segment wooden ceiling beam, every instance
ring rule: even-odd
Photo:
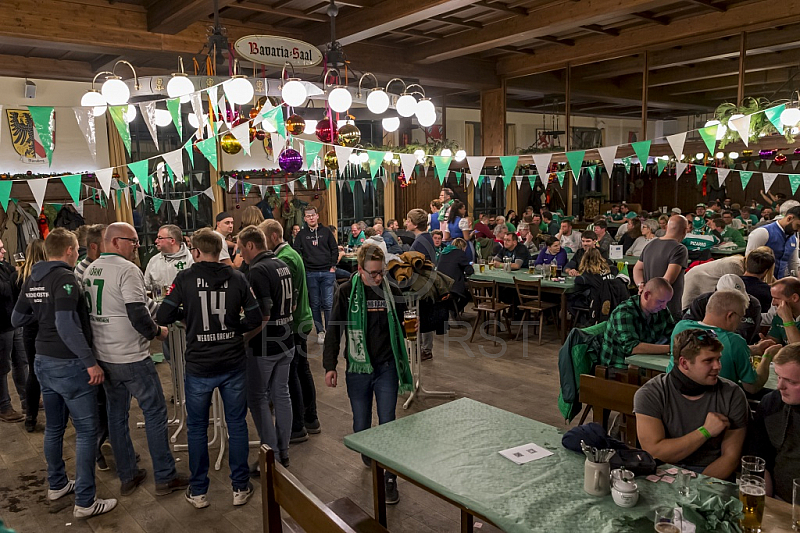
[[[571,39],[561,39],[551,36],[543,36],[535,38],[535,40],[563,46],[575,46],[575,41]]]
[[[186,29],[193,23],[206,17],[213,12],[213,4],[205,0],[160,0],[152,3],[147,10],[147,30],[154,33],[176,34]],[[220,9],[232,4],[236,0],[218,0]]]
[[[666,86],[663,90],[670,95],[684,95],[702,93],[709,91],[738,88],[738,74],[696,81],[684,84],[680,84],[675,86]],[[765,71],[747,73],[745,77],[745,87],[757,87],[777,83],[786,83],[791,78],[791,72],[787,69],[777,69]]]
[[[459,19],[455,17],[441,16],[434,16],[429,19],[436,21],[458,26],[471,29],[481,29],[485,26],[479,22]]]
[[[8,55],[0,55],[0,76],[7,77],[30,78],[39,78],[44,77],[48,79],[73,81],[80,80],[90,82],[96,72],[88,62],[16,56]]]
[[[285,8],[276,8],[260,4],[250,1],[238,1],[229,7],[239,8],[259,13],[277,15],[291,18],[316,22],[329,22],[329,17],[325,15],[313,13],[308,13],[297,10]]]
[[[665,26],[669,25],[670,21],[667,17],[660,17],[656,16],[651,13],[647,12],[637,12],[630,15],[645,21],[653,22],[660,25]]]
[[[597,24],[590,24],[588,25],[581,26],[581,28],[590,32],[603,35],[614,36],[618,36],[620,31],[613,29],[606,29],[601,26]]]
[[[673,47],[677,44],[686,45],[734,35],[744,31],[750,32],[774,28],[777,24],[788,25],[800,22],[800,0],[762,0],[754,2],[733,5],[724,13],[707,13],[682,19],[670,26],[670,31],[654,31],[651,27],[643,26],[622,30],[619,37],[604,36],[588,37],[579,41],[574,48],[549,47],[532,57],[511,57],[498,62],[498,73],[504,77],[515,77],[562,68],[569,62],[574,66],[640,53],[644,50]]]
[[[718,12],[724,12],[728,10],[725,6],[714,4],[708,0],[687,0],[691,3],[709,8]]]
[[[479,0],[475,5],[499,12],[517,15],[527,16],[530,12],[528,10],[522,7],[511,6],[500,2],[492,2],[484,0]]]

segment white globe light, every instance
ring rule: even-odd
[[[156,109],[155,114],[155,122],[158,127],[165,127],[169,125],[172,121],[169,111],[162,109]]]
[[[308,135],[315,134],[316,128],[318,121],[313,119],[306,119],[305,122],[305,127],[303,133]]]
[[[720,121],[719,121],[715,119],[714,120],[710,120],[705,123],[704,127],[709,127],[720,124]]]
[[[800,134],[800,128],[796,127],[792,127],[794,128],[791,128],[790,133],[793,135],[797,135],[799,132]]]
[[[189,101],[190,97],[189,95],[195,91],[194,85],[188,77],[184,75],[174,75],[169,81],[167,85],[167,93],[170,98],[176,98],[180,97],[180,102],[185,103]]]
[[[721,124],[717,125],[716,140],[722,140],[725,136],[728,130],[728,129],[725,125]]]
[[[328,103],[331,109],[336,112],[342,113],[348,110],[352,103],[352,96],[348,90],[344,87],[339,86],[331,90],[328,97]]]
[[[226,96],[233,104],[242,105],[249,103],[255,93],[252,85],[249,80],[243,77],[235,77],[223,83],[223,88]]]
[[[104,114],[106,110],[106,101],[100,92],[94,90],[90,90],[81,97],[81,106],[93,106],[93,116],[98,117]]]
[[[352,152],[348,158],[348,162],[351,164],[357,165],[359,162],[359,158],[358,154]]]
[[[435,112],[433,115],[429,116],[426,115],[422,117],[418,117],[417,119],[420,125],[424,127],[429,127],[433,125],[436,121],[436,117]]]
[[[297,107],[302,105],[305,101],[307,97],[307,91],[305,86],[297,79],[290,79],[283,87],[281,92],[282,98],[286,104],[292,107]]]
[[[198,117],[193,113],[189,113],[188,116],[188,121],[191,126],[196,129],[199,128],[200,123],[199,125]]]
[[[392,161],[394,156],[393,152],[389,151],[385,153],[384,157],[384,161],[389,162],[391,162]]]
[[[702,153],[697,153],[695,156],[696,159],[698,160],[702,160],[704,158],[704,154]]]
[[[418,102],[415,110],[415,114],[418,119],[422,119],[433,116],[434,118],[436,113],[434,105],[430,99],[423,99]]]
[[[419,149],[414,152],[414,154],[420,163],[424,163],[425,158],[425,154],[426,155],[424,151],[420,149]]]
[[[724,159],[725,155],[723,152],[717,152],[715,157],[717,158],[715,159]]]
[[[396,131],[399,127],[400,121],[399,117],[389,117],[382,119],[382,123],[383,129],[387,132],[392,132]]]
[[[359,162],[363,164],[368,162],[369,158],[366,152],[361,152],[360,154],[359,152],[358,158]]]
[[[730,130],[737,132],[739,132],[738,131],[733,121],[741,118],[745,116],[742,114],[734,114],[729,118],[727,126]]]
[[[382,114],[388,109],[390,102],[388,95],[383,89],[372,89],[368,95],[366,100],[366,104],[369,111],[375,114]]]
[[[659,158],[662,160],[667,161],[669,160],[669,156],[668,155],[664,155]]]
[[[797,125],[800,120],[800,109],[796,108],[787,108],[781,113],[780,118],[781,122],[786,126],[793,126]]]
[[[417,103],[415,99],[412,95],[408,94],[403,94],[398,100],[396,104],[396,109],[399,115],[403,117],[409,117],[413,115],[416,111]]]
[[[458,150],[455,154],[455,161],[458,162],[462,161],[466,158],[467,154],[464,150]]]
[[[443,157],[450,157],[452,156],[452,152],[450,149],[446,148],[445,148],[441,151],[440,155]]]
[[[729,157],[731,160],[735,160],[739,158],[739,153],[737,152],[731,152],[729,153]]]
[[[109,105],[122,105],[128,102],[130,95],[130,91],[127,85],[120,78],[108,78],[103,84],[101,88],[101,94]]]
[[[261,123],[265,131],[269,133],[273,133],[277,132],[277,128],[269,121],[265,120]]]
[[[129,104],[126,111],[124,115],[124,119],[126,123],[130,123],[134,121],[137,115],[137,112],[135,106]]]

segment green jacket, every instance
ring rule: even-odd
[[[311,309],[309,303],[305,269],[301,256],[288,243],[284,242],[279,245],[275,250],[277,258],[281,259],[288,267],[291,274],[293,286],[297,293],[296,306],[292,314],[293,321],[292,328],[293,333],[301,332],[307,334],[311,331],[313,322]]]

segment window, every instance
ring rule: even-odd
[[[474,207],[473,211],[476,218],[483,213],[492,214],[496,215],[505,213],[505,191],[502,178],[498,177],[495,183],[493,189],[489,178],[484,178],[483,182],[474,188]],[[517,186],[513,182],[510,186]]]
[[[342,177],[345,180],[366,179],[365,189],[356,181],[349,181],[340,188],[337,195],[339,236],[346,235],[352,224],[362,220],[370,226],[375,217],[383,217],[384,211],[384,186],[380,176],[384,173],[383,169],[379,170],[375,181],[370,180],[370,174],[365,170],[353,171],[353,166],[349,165]]]

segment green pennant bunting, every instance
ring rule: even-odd
[[[783,124],[780,120],[780,116],[786,108],[786,104],[781,104],[781,105],[771,108],[765,110],[764,114],[780,134],[783,134],[784,128]]]
[[[568,161],[574,177],[577,184],[577,182],[581,172],[581,168],[585,154],[585,150],[569,152],[565,154]]]
[[[16,205],[18,205],[19,200],[16,198],[11,198],[11,201]]]
[[[528,177],[530,185],[532,189],[535,187],[536,181],[536,176],[534,175],[529,175]]]
[[[65,186],[71,197],[74,203],[79,203],[80,199],[81,177],[80,175],[71,175],[67,176],[62,176],[61,180]]]
[[[174,185],[174,175],[172,170],[170,166],[169,165],[165,165],[166,167],[167,173],[171,184]]]
[[[708,166],[699,165],[695,165],[695,169],[697,181],[698,185],[701,181],[703,177],[708,170]]]
[[[753,173],[752,171],[739,171],[740,180],[742,185],[742,189],[745,190],[749,182],[752,177]]]
[[[131,141],[129,125],[124,116],[127,111],[127,105],[122,106],[109,106],[108,109],[110,115],[118,131],[129,156],[131,155]]]
[[[327,190],[329,188],[330,180],[331,179],[325,178],[324,177],[324,182]]]
[[[759,170],[762,162],[760,159],[757,159],[752,162],[754,166]]]
[[[565,171],[558,171],[557,173],[556,171],[557,178],[560,186],[563,187],[564,182],[564,178],[566,173]]]
[[[484,176],[482,175],[480,175],[477,183],[477,187],[481,187],[483,185],[484,181]]]
[[[513,176],[515,172],[518,162],[519,156],[500,156],[499,158],[503,172],[504,177],[504,181],[507,187],[510,180]],[[505,178],[510,178],[507,182]]]
[[[716,137],[718,129],[718,125],[713,125],[703,128],[699,129],[699,133],[701,137],[706,145],[710,154],[715,155]]]
[[[248,196],[253,185],[249,182],[245,181],[242,184],[243,193],[244,197]]]
[[[194,165],[194,155],[192,139],[191,137],[184,145],[184,149],[187,151],[191,166],[193,167]]]
[[[57,203],[50,203],[51,206],[58,212],[63,208],[63,204]]]
[[[800,187],[800,174],[791,174],[790,173],[789,178],[793,196],[797,191],[799,185]]]
[[[368,161],[370,168],[370,175],[371,179],[374,179],[384,160],[385,152],[367,150],[368,157]]]
[[[282,106],[278,106],[264,113],[263,117],[263,121],[265,121],[272,125],[282,137],[286,138],[286,131]]]
[[[10,198],[10,194],[13,182],[9,180],[2,180],[0,183],[0,204],[5,212],[7,212],[8,205]]]
[[[121,204],[123,191],[121,189],[117,189],[115,192],[116,196],[116,201],[117,205],[120,205]]]
[[[313,167],[313,164],[323,145],[320,142],[307,140],[304,144],[305,150],[305,157],[306,167],[310,169]]]
[[[626,173],[630,173],[631,163],[632,160],[631,157],[626,157],[622,159],[622,161],[626,171]]]
[[[276,194],[280,195],[280,185],[273,185],[272,187]],[[302,181],[301,179],[300,181]]]
[[[196,145],[201,152],[206,158],[212,166],[216,169],[218,168],[217,154],[217,150],[216,143],[217,139],[214,137],[201,141],[197,141]]]
[[[166,105],[170,114],[172,118],[173,123],[178,131],[179,139],[182,138],[182,125],[181,121],[180,100],[179,98],[175,98],[166,100]]]
[[[128,167],[136,178],[146,193],[150,193],[150,183],[151,179],[148,173],[148,160],[143,160],[141,161],[133,162],[128,164]]]
[[[154,211],[157,213],[159,212],[162,204],[163,204],[163,200],[158,198],[152,197]]]
[[[434,163],[437,175],[441,185],[447,176],[452,158],[452,156],[433,156]]]
[[[46,154],[49,165],[52,161],[52,155],[54,148],[54,142],[53,137],[55,124],[54,121],[54,108],[49,106],[28,106],[35,128]]]
[[[195,195],[188,198],[188,200],[195,210],[199,210],[199,195]]]
[[[631,145],[643,169],[646,167],[649,154],[651,146],[651,140],[647,140],[643,141],[636,142]]]
[[[217,180],[216,184],[220,187],[224,189],[226,188],[225,179],[226,178],[222,177]]]
[[[658,170],[658,175],[660,176],[661,175],[668,164],[668,161],[660,158],[659,157],[656,161]]]

